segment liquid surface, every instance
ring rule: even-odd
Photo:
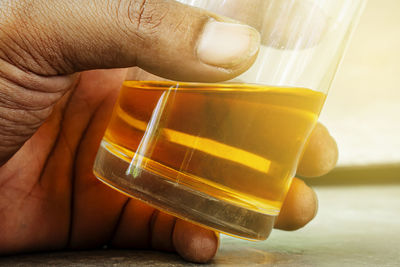
[[[103,141],[109,144],[107,149],[131,165],[127,171],[133,179],[141,175],[143,169],[178,184],[182,184],[216,198],[240,205],[266,214],[277,215],[295,171],[303,146],[317,119],[325,98],[324,94],[307,89],[260,86],[240,84],[195,84],[160,82],[125,82],[123,86],[111,120]]]

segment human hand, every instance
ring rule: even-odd
[[[128,198],[97,181],[92,174],[93,161],[125,71],[121,69],[85,72],[80,75],[74,73],[90,69],[138,66],[158,75],[178,80],[215,81],[228,79],[241,73],[250,66],[256,55],[257,38],[253,31],[244,26],[228,26],[222,23],[217,26],[233,32],[231,37],[240,39],[236,50],[228,51],[216,56],[212,43],[223,42],[211,33],[203,33],[203,27],[210,19],[210,14],[169,1],[63,1],[53,1],[51,5],[46,0],[24,1],[0,1],[0,153],[0,254],[47,250],[93,248],[105,245],[128,248],[151,248],[169,251],[176,251],[186,259],[194,261],[206,261],[213,257],[218,245],[218,238],[213,232],[163,214],[136,200]],[[307,211],[300,216],[290,213],[286,216],[289,221],[298,218],[297,226],[304,224],[315,214],[315,197],[311,190],[301,183],[295,182],[288,196],[309,196],[310,202],[303,208],[298,202],[284,205],[282,215],[287,205]],[[276,227],[282,227],[278,220]],[[183,40],[176,43],[170,40]]]

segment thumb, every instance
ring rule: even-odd
[[[55,103],[77,82],[76,75],[69,75],[84,70],[138,66],[154,74],[175,80],[212,82],[230,79],[246,70],[253,62],[257,54],[260,38],[258,32],[249,26],[241,25],[202,10],[190,7],[171,0],[67,0],[23,0],[17,1],[5,0],[0,2],[0,166],[4,163],[30,138],[50,114]]]
[[[238,24],[203,10],[195,8],[170,0],[95,0],[91,1],[71,0],[67,1],[25,0],[11,5],[12,23],[7,22],[9,33],[3,39],[14,48],[9,50],[7,58],[18,62],[11,62],[30,71],[44,76],[66,74],[91,69],[138,66],[152,73],[169,79],[191,81],[218,81],[230,79],[246,70],[253,62],[257,54],[260,38],[258,32],[249,26]],[[23,55],[23,57],[16,56],[12,54]]]

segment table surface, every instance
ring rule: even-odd
[[[394,179],[391,183],[382,184],[334,186],[315,186],[320,202],[320,210],[315,220],[304,229],[294,232],[274,231],[267,241],[259,242],[251,242],[223,236],[220,249],[214,260],[208,264],[199,266],[326,266],[400,266],[400,179],[397,184]],[[97,251],[71,252],[22,255],[0,258],[0,265],[7,266],[29,266],[33,265],[50,266],[60,265],[67,266],[196,266],[181,260],[177,255],[148,251],[101,250]]]

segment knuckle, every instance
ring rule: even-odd
[[[59,46],[56,39],[50,37],[52,26],[47,25],[45,29],[41,19],[44,13],[48,12],[45,8],[43,1],[25,0],[19,1],[5,1],[3,9],[3,3],[0,4],[0,58],[8,62],[21,69],[39,74],[48,75],[53,75],[57,74],[59,70],[50,63],[53,61],[60,60],[62,55],[59,52]]]
[[[3,64],[0,60],[0,146],[7,148],[11,148],[20,146],[31,136],[50,115],[55,104],[62,92],[49,93],[24,86],[24,82],[29,79],[29,75],[22,75],[19,77],[20,83],[13,81],[12,75],[6,75],[11,71],[15,75],[23,72],[13,69],[9,69],[7,64]],[[1,150],[0,152],[0,162],[1,160]]]
[[[129,0],[127,6],[126,11],[129,24],[134,26],[139,32],[151,32],[157,29],[162,23],[168,11],[168,4],[159,1],[149,0],[139,0],[141,1]]]
[[[0,82],[0,135],[14,137],[16,138],[31,135],[46,119],[52,113],[53,104],[42,96],[36,94],[45,94],[40,92],[31,91],[28,89],[15,87],[11,88],[4,86]]]
[[[0,80],[0,108],[31,111],[37,111],[45,109],[50,106],[52,106],[63,96],[65,92],[64,88],[55,90],[48,85],[45,78],[43,79],[39,76],[32,75],[13,67],[9,68],[8,64],[1,64],[1,59],[0,61]]]

